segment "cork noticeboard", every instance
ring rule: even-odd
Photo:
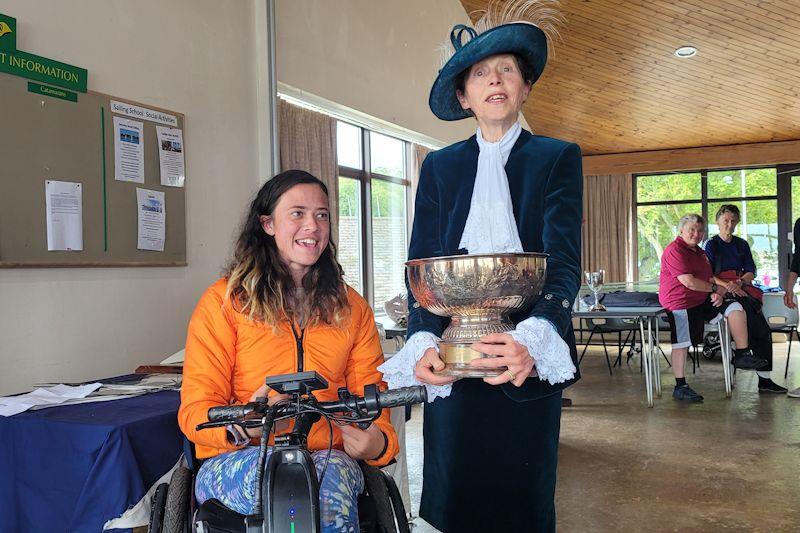
[[[79,94],[77,103],[28,92],[28,80],[0,73],[0,268],[21,267],[182,266],[186,265],[186,233],[185,188],[162,186],[156,130],[157,123],[143,119],[144,169],[144,184],[115,180],[114,131],[111,100],[121,101],[177,116],[177,128],[184,129],[184,116],[176,112],[93,92]],[[82,203],[83,251],[48,251],[45,188],[46,179],[82,183]],[[137,187],[165,192],[165,234],[163,251],[138,250]]]

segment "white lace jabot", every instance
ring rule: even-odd
[[[476,134],[477,142],[480,150],[478,158],[476,175],[469,212],[459,247],[466,249],[472,254],[499,252],[523,252],[514,216],[507,176],[504,168],[511,151],[521,132],[521,127],[517,121],[497,143],[486,142],[479,127]]]
[[[501,252],[522,252],[523,250],[514,216],[507,176],[504,168],[513,147],[521,132],[520,123],[515,123],[497,143],[490,143],[484,140],[480,128],[477,132],[477,140],[480,149],[476,176],[470,208],[460,244],[460,248],[466,248],[470,254]],[[509,332],[517,342],[525,346],[535,360],[535,367],[538,378],[554,384],[566,381],[574,376],[576,370],[571,360],[569,348],[549,321],[536,317],[531,317],[519,323],[514,331]],[[429,332],[422,331],[414,334],[397,354],[378,367],[390,388],[395,388],[419,384],[414,375],[415,364],[428,348],[437,348],[439,339]],[[448,397],[452,385],[437,386],[426,384],[429,402],[438,397]]]

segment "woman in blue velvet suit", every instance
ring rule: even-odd
[[[424,456],[423,489],[420,516],[444,533],[504,531],[517,533],[555,531],[554,498],[562,390],[578,379],[571,311],[580,283],[580,231],[582,216],[582,177],[580,148],[575,144],[532,134],[520,128],[517,117],[547,59],[546,20],[537,24],[523,23],[502,24],[479,34],[471,28],[456,25],[450,36],[456,52],[440,72],[430,95],[430,108],[440,119],[453,120],[474,116],[479,127],[475,136],[430,154],[422,164],[408,259],[450,255],[501,252],[542,252],[549,253],[546,282],[540,298],[528,311],[511,317],[517,329],[509,333],[488,335],[472,348],[498,357],[473,361],[474,366],[509,368],[495,378],[455,380],[432,373],[444,367],[435,345],[449,321],[420,308],[409,291],[408,341],[404,349],[380,368],[391,387],[423,382],[428,388],[430,402],[424,408]]]

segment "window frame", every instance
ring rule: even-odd
[[[363,297],[373,308],[373,312],[379,315],[386,312],[381,308],[377,309],[373,300],[375,291],[374,284],[373,250],[372,213],[372,181],[386,181],[403,186],[405,190],[405,202],[406,226],[410,227],[411,212],[410,208],[411,182],[408,178],[409,168],[410,141],[360,126],[343,120],[338,121],[359,128],[361,138],[361,155],[362,169],[338,165],[338,176],[357,180],[360,184],[360,193],[362,237],[360,245],[362,257],[362,270],[361,275],[363,282]],[[404,174],[406,178],[399,178],[371,171],[371,144],[370,133],[382,135],[401,141],[403,148]],[[405,246],[408,247],[410,238],[410,230],[407,229]]]
[[[783,284],[788,273],[788,263],[779,259],[787,256],[790,250],[786,239],[781,237],[791,230],[791,221],[787,222],[791,217],[791,192],[790,173],[787,169],[799,170],[798,165],[755,165],[751,166],[725,167],[698,169],[688,169],[666,172],[634,173],[632,181],[633,214],[632,229],[633,238],[631,243],[632,271],[632,280],[639,280],[639,260],[638,247],[639,243],[638,224],[638,211],[640,207],[664,205],[701,204],[701,214],[706,221],[707,227],[709,222],[708,209],[708,203],[729,203],[747,201],[772,200],[776,202],[777,213],[778,257],[779,287]],[[769,195],[709,198],[708,193],[708,173],[713,172],[742,171],[757,170],[760,169],[774,169],[776,173],[776,195]],[[675,174],[700,174],[701,186],[700,198],[677,200],[648,201],[638,202],[638,178],[650,176],[665,176]]]

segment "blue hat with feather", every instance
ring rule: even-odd
[[[555,0],[514,0],[504,3],[492,0],[489,4],[485,13],[476,23],[474,29],[464,25],[455,25],[450,34],[450,46],[446,46],[445,52],[449,55],[434,82],[429,97],[429,107],[438,118],[449,121],[459,120],[472,115],[461,107],[456,95],[456,83],[460,74],[476,63],[490,56],[501,54],[515,54],[528,63],[533,71],[532,83],[536,82],[544,70],[548,56],[548,40],[557,34],[557,25],[562,19]]]

